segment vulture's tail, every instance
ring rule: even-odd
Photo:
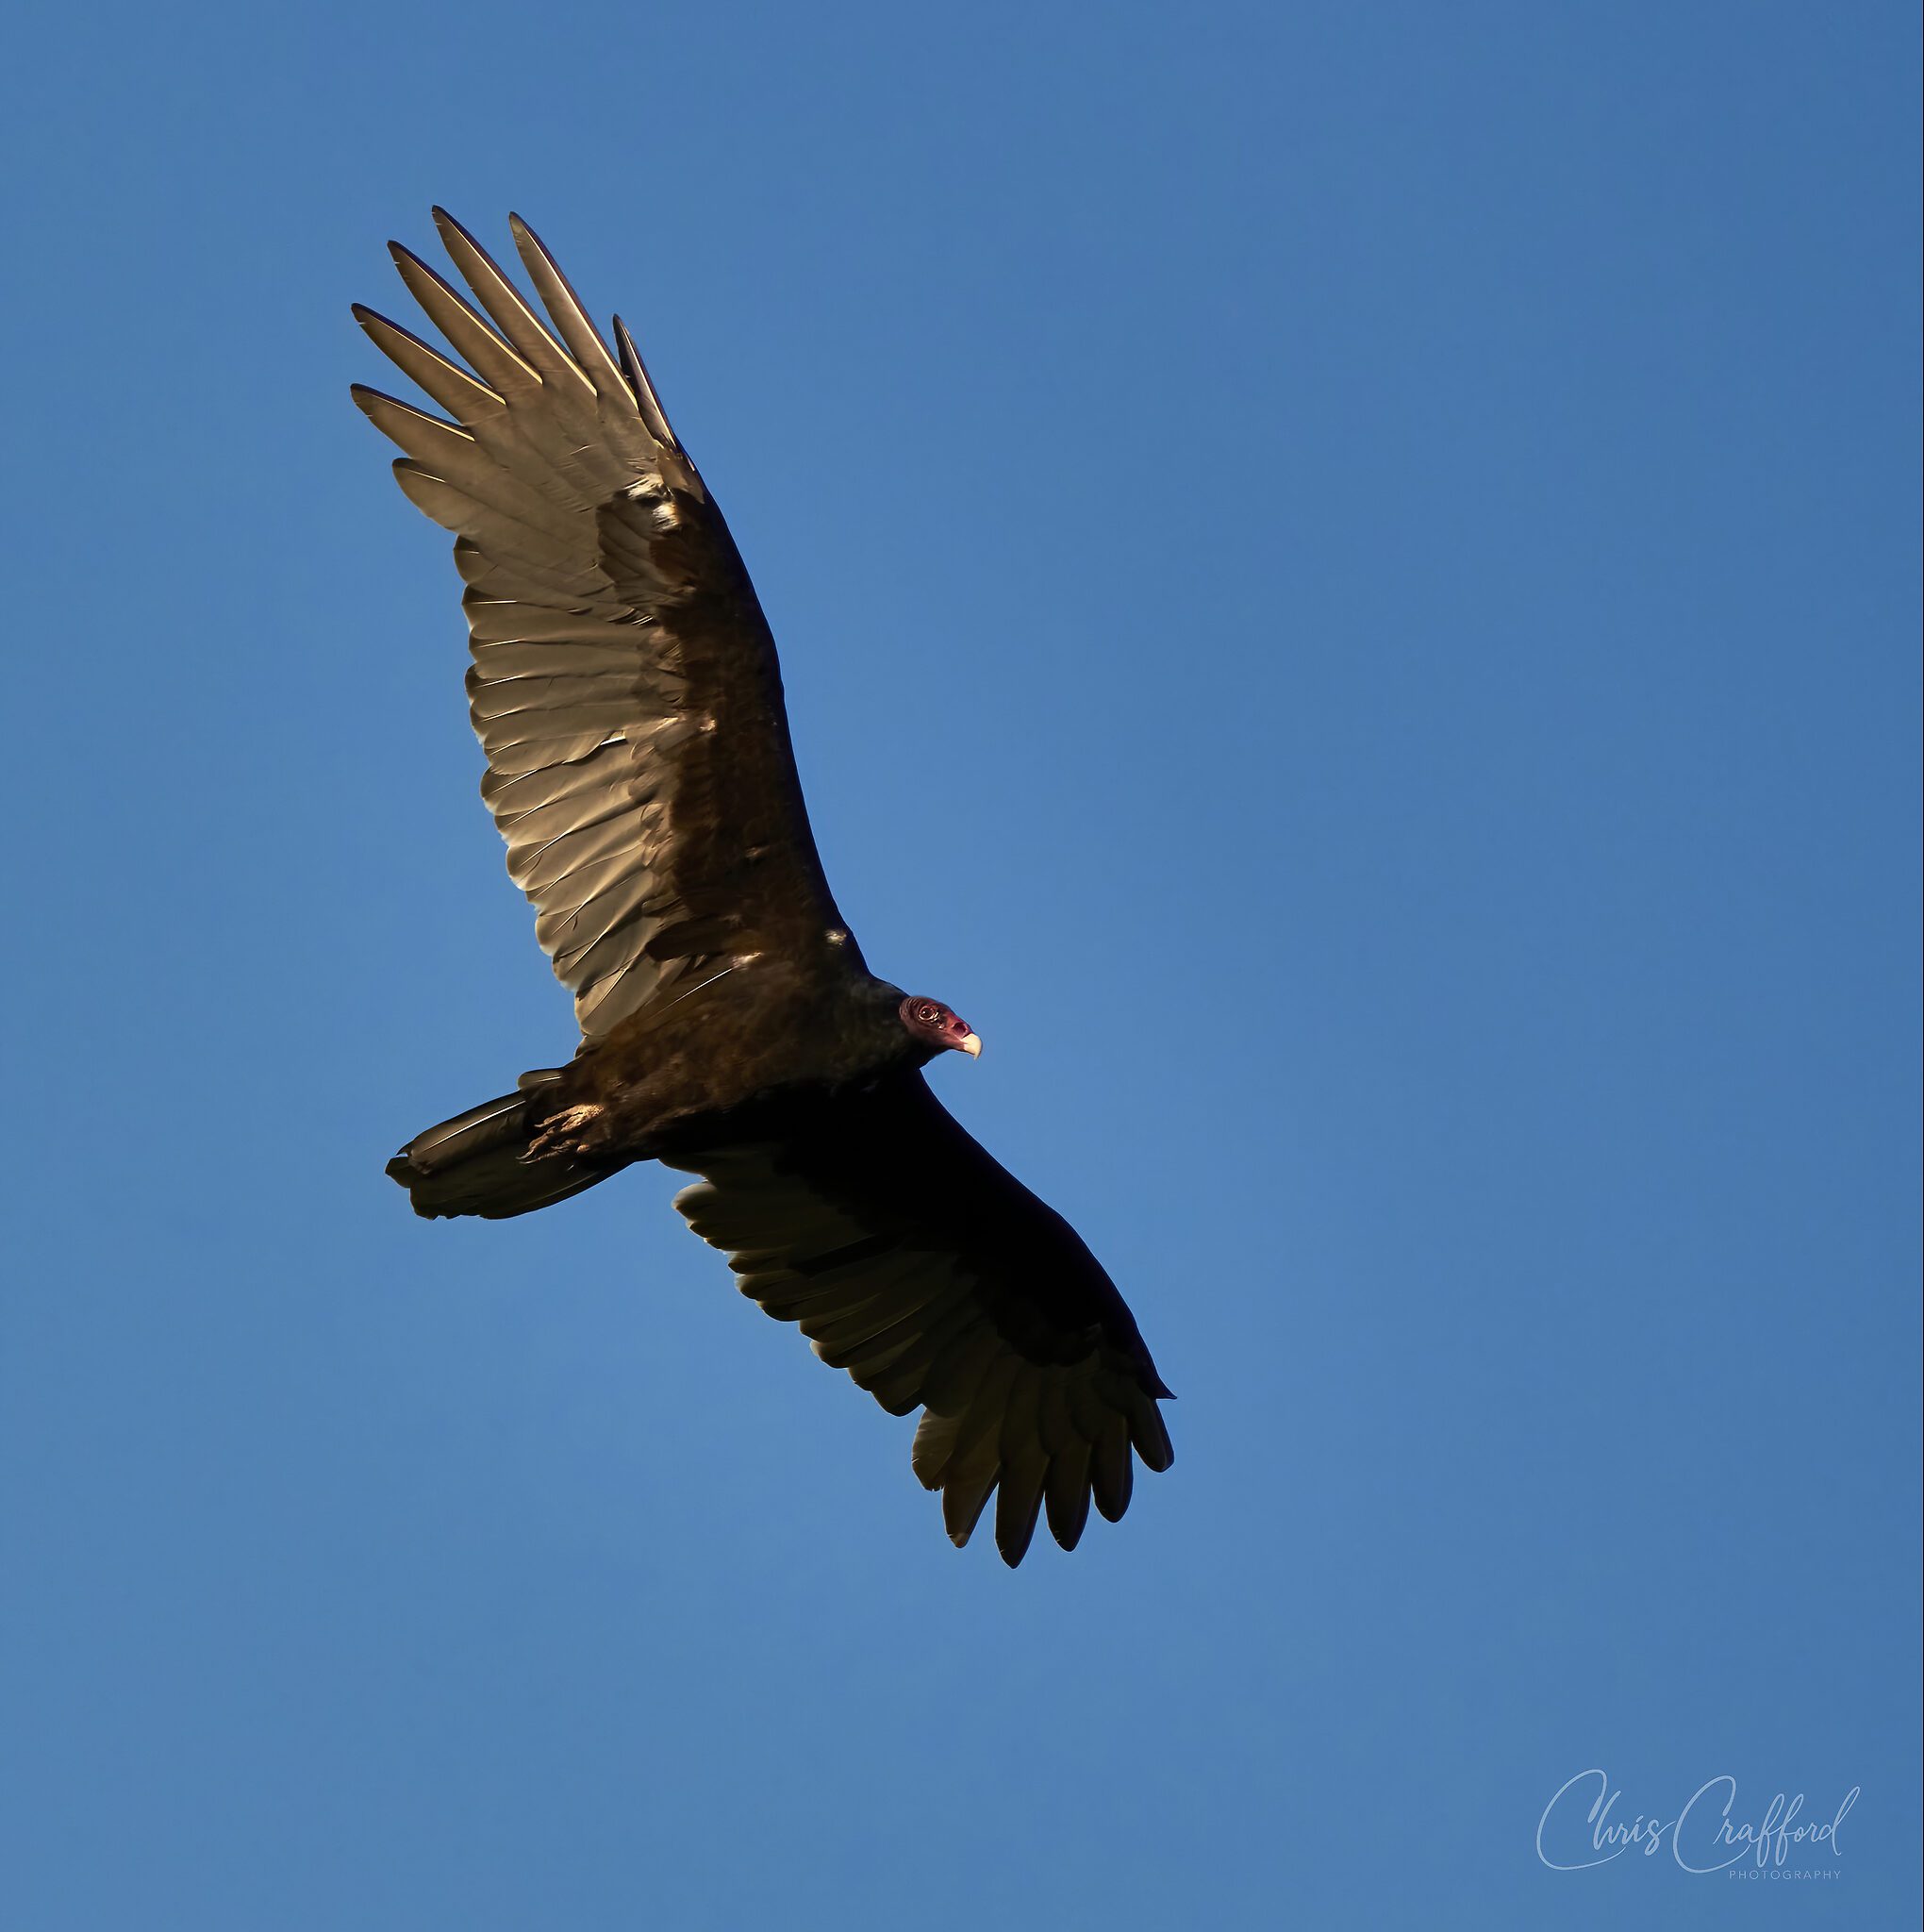
[[[415,1212],[424,1218],[473,1216],[494,1219],[514,1217],[549,1205],[590,1188],[626,1164],[622,1161],[587,1161],[566,1152],[533,1156],[528,1152],[549,1109],[543,1091],[562,1077],[557,1070],[523,1074],[517,1091],[476,1107],[416,1136],[387,1164],[386,1173],[408,1191]]]

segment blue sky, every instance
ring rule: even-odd
[[[46,9],[14,27],[8,90],[12,784],[8,1291],[0,1306],[0,1916],[25,1932],[812,1925],[1584,1927],[1911,1924],[1917,1903],[1916,19],[1901,5],[510,8]],[[406,1135],[570,1050],[569,1018],[475,795],[456,578],[441,537],[397,494],[346,385],[384,377],[346,305],[404,308],[381,243],[427,244],[436,199],[499,242],[510,206],[535,222],[598,313],[622,308],[736,530],[782,643],[802,767],[834,885],[874,963],[965,1012],[989,1051],[937,1072],[944,1098],[1108,1260],[1173,1387],[1177,1464],[1070,1557],[952,1550],[893,1422],[738,1296],[650,1170],[515,1224],[418,1224],[379,1167]],[[1667,1857],[1552,1872],[1534,1842],[1551,1794],[1588,1767],[1660,1820],[1727,1774],[1741,1822],[1783,1790],[1849,1821],[1800,1880],[1691,1875]]]

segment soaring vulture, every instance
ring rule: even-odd
[[[964,1545],[993,1492],[997,1549],[1011,1566],[1025,1554],[1040,1511],[1065,1549],[1079,1541],[1090,1504],[1115,1521],[1130,1502],[1133,1453],[1155,1472],[1172,1460],[1159,1403],[1170,1395],[1113,1282],[1068,1224],[1000,1166],[942,1108],[921,1070],[945,1049],[976,1056],[980,1040],[948,1007],[871,974],[831,894],[804,808],[772,637],[720,511],[672,428],[622,322],[610,352],[544,245],[515,217],[511,232],[547,323],[464,229],[437,208],[438,230],[474,303],[402,245],[390,244],[403,280],[454,357],[364,307],[353,312],[371,339],[447,417],[357,385],[357,404],[406,453],[392,467],[406,495],[454,536],[473,656],[467,694],[489,767],[482,789],[556,974],[572,992],[583,1041],[567,1067],[523,1074],[516,1091],[419,1134],[387,1166],[423,1216],[512,1217],[569,1197],[647,1158],[700,1176],[674,1203],[699,1235],[727,1255],[742,1290],[897,1415],[923,1410],[912,1448],[914,1474],[940,1495],[949,1537]]]

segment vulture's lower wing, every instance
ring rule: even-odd
[[[437,209],[440,232],[480,310],[408,250],[393,249],[405,283],[461,363],[366,308],[355,312],[376,345],[453,420],[358,386],[358,405],[406,454],[394,470],[419,508],[456,534],[474,663],[467,678],[472,718],[489,760],[482,791],[508,846],[508,870],[538,908],[537,934],[573,995],[582,1033],[594,1038],[718,954],[837,947],[853,958],[820,866],[796,778],[773,641],[720,513],[669,425],[627,334],[617,321],[618,363],[539,240],[516,220],[514,237],[552,328],[462,227]]]
[[[1073,1548],[1085,1526],[1089,1501],[1114,1521],[1131,1498],[1131,1448],[1154,1472],[1169,1467],[1172,1449],[1156,1403],[1168,1394],[1123,1299],[1072,1228],[987,1155],[915,1074],[790,1109],[767,1140],[675,1154],[668,1163],[703,1176],[675,1201],[699,1235],[729,1255],[742,1290],[776,1318],[797,1322],[823,1361],[845,1370],[894,1414],[925,1409],[914,1441],[913,1469],[925,1487],[941,1490],[946,1527],[957,1545],[966,1543],[991,1492],[999,1491],[995,1535],[1000,1554],[1013,1566],[1025,1554],[1041,1507],[1059,1543]]]

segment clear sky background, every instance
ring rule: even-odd
[[[1917,1904],[1916,1236],[1916,24],[1903,4],[433,7],[39,8],[7,52],[9,804],[8,1273],[0,1317],[0,1920],[23,1932],[280,1932],[857,1926],[1568,1928],[1909,1924]],[[598,314],[622,308],[738,534],[783,646],[803,773],[837,892],[879,969],[953,1002],[989,1045],[934,1076],[965,1123],[1085,1231],[1129,1295],[1172,1387],[1177,1465],[1071,1557],[954,1551],[907,1465],[909,1433],[740,1298],[651,1169],[512,1225],[418,1224],[379,1169],[401,1139],[570,1051],[572,1030],[479,803],[447,541],[399,496],[346,386],[388,379],[347,304],[406,311],[382,242],[429,243],[436,199],[502,245],[509,206],[540,227]],[[1822,1817],[1862,1787],[1821,1879],[1692,1877],[1667,1857],[1554,1873],[1532,1843],[1550,1795],[1594,1765],[1647,1817],[1727,1773],[1751,1820],[1782,1790]]]

